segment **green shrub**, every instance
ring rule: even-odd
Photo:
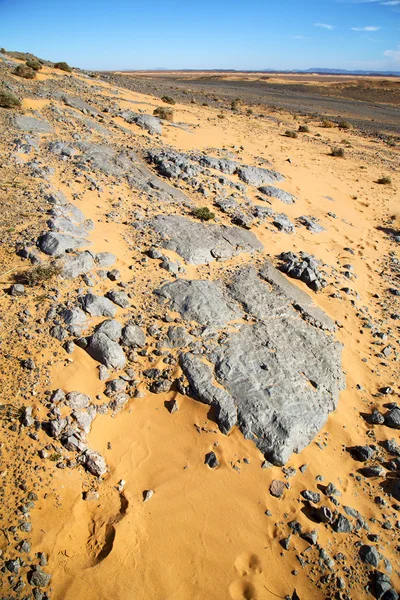
[[[39,62],[35,60],[27,60],[26,63],[27,66],[36,72],[42,69],[42,64]]]
[[[193,210],[193,215],[203,221],[206,221],[215,219],[215,213],[214,213],[207,207],[199,207]]]
[[[343,148],[335,147],[331,149],[331,151],[330,156],[343,158],[345,154],[345,152]]]
[[[383,185],[390,185],[392,182],[391,178],[387,176],[386,176],[379,178],[376,183]]]
[[[62,61],[63,62],[58,62],[54,63],[54,68],[59,69],[66,72],[72,72],[72,69],[66,62]]]
[[[306,125],[300,125],[298,129],[299,132],[302,133],[309,133],[310,131],[309,127]]]
[[[323,119],[325,120],[322,120],[322,127],[327,128],[332,128],[336,125],[333,122],[327,119]]]
[[[173,122],[174,118],[174,112],[172,109],[164,107],[158,107],[153,111],[153,115],[162,119]]]
[[[253,111],[250,107],[246,112],[248,116],[249,116],[253,115]]]
[[[167,95],[165,95],[161,97],[161,100],[166,103],[171,105],[175,105],[176,103],[176,101],[171,97]]]
[[[36,75],[35,71],[30,67],[26,65],[20,64],[13,70],[13,74],[26,79],[33,79],[37,76]]]
[[[17,108],[21,106],[21,104],[20,100],[9,91],[5,89],[0,89],[0,107],[5,108]]]
[[[295,139],[296,138],[298,138],[298,133],[292,130],[286,130],[284,135],[287,137]]]
[[[352,124],[347,121],[342,120],[338,124],[338,128],[348,130],[352,128]]]

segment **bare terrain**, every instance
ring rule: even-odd
[[[321,600],[397,600],[400,587],[400,379],[400,244],[398,119],[391,128],[374,130],[368,111],[361,131],[348,115],[270,106],[259,93],[237,94],[237,81],[218,82],[218,100],[212,84],[189,81],[193,74],[95,74],[46,62],[24,78],[24,54],[0,54],[0,201],[2,212],[0,227],[0,462],[0,598],[8,600]],[[383,110],[398,111],[394,103],[376,106],[383,124]],[[261,83],[240,82],[240,89],[253,89]],[[355,111],[370,104],[350,99]],[[297,93],[304,98],[308,82]]]
[[[345,119],[367,133],[391,133],[400,134],[400,78],[365,77],[273,74],[273,75],[240,73],[162,72],[139,72],[106,74],[107,80],[110,76],[112,81],[130,89],[159,95],[172,94],[179,98],[181,102],[207,102],[210,106],[223,107],[226,103],[238,98],[250,106],[254,106],[283,109],[300,114],[313,114],[324,118],[340,120]]]

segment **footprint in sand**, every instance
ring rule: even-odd
[[[233,581],[229,587],[229,592],[232,600],[257,600],[258,598],[255,587],[251,582],[246,581],[242,579],[238,579]]]
[[[89,529],[89,537],[87,543],[87,550],[92,562],[92,566],[93,566],[103,561],[112,551],[116,534],[115,524],[121,521],[125,516],[129,506],[129,503],[124,494],[120,494],[120,508],[117,514],[113,517],[105,521],[100,517],[91,521]]]
[[[229,587],[229,592],[232,600],[257,600],[258,596],[256,588],[253,582],[249,580],[249,579],[262,573],[262,565],[258,555],[251,553],[243,553],[236,558],[234,565],[236,571],[240,578],[237,579],[232,582]]]
[[[250,553],[243,553],[236,558],[234,565],[237,572],[239,576],[243,577],[249,575],[259,574],[262,573],[262,567],[261,562],[259,558],[256,554]]]

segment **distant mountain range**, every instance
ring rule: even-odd
[[[280,73],[293,74],[297,73],[301,74],[303,73],[329,75],[350,75],[373,76],[391,76],[400,77],[400,71],[378,71],[356,70],[335,69],[323,68],[312,68],[303,70],[299,69],[285,70],[270,69],[252,70],[222,69],[174,69],[158,68],[153,71],[164,71],[187,72],[200,72],[221,73],[235,73],[239,72],[244,73]]]

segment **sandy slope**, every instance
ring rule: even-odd
[[[261,469],[263,457],[237,430],[224,437],[208,415],[208,408],[176,392],[133,399],[117,417],[98,415],[89,438],[90,444],[104,455],[111,470],[101,484],[78,469],[54,470],[51,493],[40,499],[33,513],[33,549],[49,553],[49,570],[52,574],[52,599],[178,600],[270,599],[297,591],[301,599],[325,598],[327,592],[316,585],[320,575],[300,566],[296,556],[309,546],[304,540],[293,536],[290,550],[285,552],[277,542],[288,535],[287,522],[297,518],[306,530],[318,528],[320,544],[333,556],[339,551],[347,556],[346,566],[359,565],[353,537],[335,536],[329,527],[312,523],[303,511],[299,493],[305,489],[317,489],[316,475],[322,475],[325,484],[332,481],[342,494],[339,501],[358,510],[367,519],[381,515],[372,499],[378,486],[354,479],[357,466],[344,448],[363,442],[370,427],[358,414],[386,402],[372,396],[381,385],[399,386],[396,362],[385,365],[373,354],[370,337],[362,332],[351,297],[329,298],[335,288],[329,287],[312,299],[341,325],[336,335],[344,345],[343,366],[347,376],[347,388],[341,395],[339,406],[315,441],[298,456],[293,456],[287,467],[309,466],[305,472],[286,479],[280,468]],[[318,217],[327,230],[317,236],[298,226],[295,237],[264,227],[253,229],[272,257],[282,251],[309,251],[334,269],[351,262],[358,277],[348,284],[359,296],[358,306],[367,306],[372,316],[385,319],[373,294],[384,296],[387,285],[380,275],[383,256],[396,248],[376,227],[398,212],[399,175],[393,168],[396,159],[386,159],[386,147],[352,133],[323,129],[311,121],[310,130],[321,133],[321,138],[306,135],[294,140],[281,136],[285,129],[298,127],[290,115],[282,114],[280,123],[233,113],[217,119],[217,111],[204,107],[175,105],[175,121],[190,125],[190,132],[166,126],[162,141],[180,150],[228,148],[247,164],[255,164],[258,156],[267,159],[287,178],[282,188],[298,196],[298,203],[288,207],[272,199],[273,210],[284,212],[292,219],[304,214]],[[131,247],[129,227],[120,223],[108,224],[105,218],[112,198],[107,188],[101,193],[84,191],[82,185],[57,174],[53,181],[72,199],[73,192],[83,192],[79,207],[96,225],[90,237],[94,250],[115,252],[123,280],[136,279],[138,297],[147,277],[157,282],[167,277],[152,266],[134,275],[128,268],[139,249]],[[51,388],[82,391],[93,398],[103,390],[94,361],[78,347],[68,364],[61,359],[50,368]],[[393,564],[392,582],[399,586],[399,565],[392,533],[370,523],[371,532],[380,533],[384,554]],[[120,95],[148,112],[160,103],[154,98],[122,91]],[[272,498],[267,490],[273,479],[287,480],[290,484],[281,500]],[[330,146],[339,144],[344,137],[352,143],[344,160],[328,157]],[[189,276],[214,278],[217,264],[188,269]],[[215,472],[204,465],[204,455],[214,448],[222,465]],[[355,578],[348,597],[365,598],[365,580]],[[121,188],[127,212],[142,202],[133,192]],[[389,171],[394,182],[390,187],[376,185],[373,181]],[[177,398],[179,411],[171,415],[163,405],[169,398]],[[25,100],[25,109],[41,111],[46,102]],[[81,492],[96,488],[99,498],[84,502]],[[139,138],[148,137],[134,126],[115,118]],[[376,432],[379,441],[393,436],[393,431],[384,428]],[[144,504],[143,490],[154,489],[154,496]],[[120,479],[127,481],[122,494],[116,489]],[[99,84],[107,95],[115,92],[105,84]],[[342,250],[349,246],[355,251],[354,257]],[[224,267],[244,262],[241,256]],[[304,555],[318,558],[314,548]],[[338,215],[336,220],[327,216],[328,210]],[[295,283],[310,293],[304,283]],[[338,563],[336,574],[344,574]]]

